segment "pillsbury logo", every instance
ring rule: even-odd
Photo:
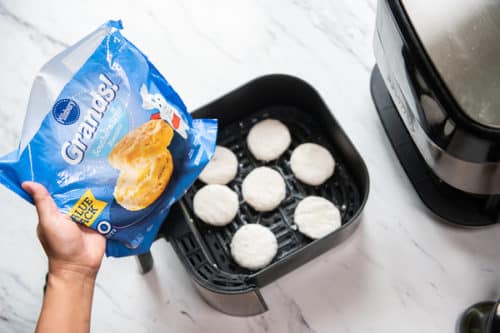
[[[74,101],[70,99],[62,99],[57,101],[53,107],[52,112],[54,117],[57,122],[63,125],[70,125],[76,122],[80,115],[80,110],[78,104]]]

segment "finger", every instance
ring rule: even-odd
[[[58,210],[52,198],[44,186],[38,183],[34,182],[22,182],[22,188],[31,195],[36,207],[39,218],[41,224],[45,224],[52,219],[55,219]]]

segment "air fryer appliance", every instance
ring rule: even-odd
[[[444,0],[380,0],[378,4],[374,48],[377,64],[372,73],[371,83],[372,97],[391,143],[404,169],[422,200],[433,212],[452,223],[472,227],[489,225],[500,221],[500,5],[499,1],[482,0],[466,1]]]
[[[287,188],[287,197],[275,211],[264,213],[258,213],[240,199],[240,210],[234,221],[225,227],[208,226],[198,219],[193,212],[193,196],[203,184],[198,181],[189,189],[181,201],[173,207],[158,236],[168,240],[191,277],[200,294],[211,306],[227,314],[242,316],[254,315],[267,311],[267,306],[259,289],[309,261],[343,241],[352,234],[361,221],[360,216],[368,196],[369,180],[365,163],[316,91],[302,80],[287,75],[270,75],[256,79],[192,113],[194,118],[219,118],[218,144],[228,147],[237,155],[239,163],[238,175],[228,186],[240,195],[242,180],[255,167],[263,165],[271,166],[283,175]],[[246,223],[258,223],[270,228],[278,239],[278,253],[269,266],[257,271],[249,271],[238,266],[233,260],[230,253],[230,242],[237,229]],[[293,223],[293,213],[298,202],[307,195],[319,195],[332,201],[340,209],[342,226],[332,233],[318,240],[311,240],[299,233]],[[336,161],[335,174],[321,186],[309,186],[297,181],[291,172],[289,161],[291,153],[296,146],[304,142],[316,142],[330,150]],[[255,160],[248,150],[246,144],[246,137],[251,127],[258,121],[267,118],[278,119],[287,125],[293,138],[289,148],[278,160],[265,163]],[[151,253],[138,257],[143,272],[150,270],[153,264]]]

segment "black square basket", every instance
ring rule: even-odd
[[[217,310],[233,315],[254,315],[266,311],[267,307],[260,293],[259,289],[335,246],[352,234],[360,222],[360,214],[366,202],[369,190],[369,177],[365,163],[316,91],[301,79],[285,75],[270,75],[256,79],[192,113],[194,118],[219,118],[218,144],[228,147],[237,155],[239,163],[238,175],[228,186],[240,195],[240,211],[232,223],[223,227],[211,227],[198,220],[192,210],[192,200],[195,193],[203,184],[198,181],[189,189],[183,199],[173,207],[159,234],[168,240],[192,278],[202,297]],[[232,259],[229,246],[233,235],[239,227],[248,223],[258,223],[270,228],[278,239],[278,253],[271,264],[259,271],[249,271],[238,266]],[[272,212],[260,213],[255,211],[241,199],[241,184],[245,176],[254,168],[263,165],[269,166],[281,173],[287,185],[287,195],[281,206]],[[318,240],[311,240],[298,232],[293,222],[294,210],[299,201],[307,195],[317,195],[329,199],[339,208],[342,218],[342,226],[332,233]],[[292,175],[289,162],[291,153],[296,146],[305,142],[315,142],[330,150],[336,161],[335,173],[325,184],[316,187],[303,184]],[[246,137],[249,130],[258,121],[267,118],[278,119],[287,125],[293,138],[289,148],[278,160],[265,163],[254,159],[247,148]],[[142,265],[147,266],[146,260],[142,257]]]

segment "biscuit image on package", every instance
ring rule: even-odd
[[[149,121],[128,133],[114,146],[109,156],[109,162],[113,168],[121,170],[114,191],[115,200],[124,208],[130,211],[142,210],[152,204],[164,191],[173,172],[174,165],[172,155],[167,148],[174,135],[172,128],[162,119]]]

